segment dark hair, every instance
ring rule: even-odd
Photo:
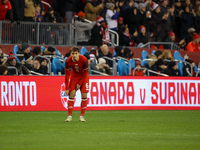
[[[155,53],[155,54],[157,57],[158,58],[161,54],[162,56],[162,52],[159,50],[158,49]]]
[[[37,55],[41,53],[41,47],[36,47],[33,49],[33,53]]]
[[[79,54],[80,50],[78,47],[75,46],[71,48],[70,51],[71,52],[76,52],[76,50]]]
[[[125,32],[126,28],[129,28],[125,26],[123,28],[122,26],[122,31]]]
[[[8,70],[8,67],[6,65],[2,64],[1,66],[0,64],[0,75],[3,75],[6,70]]]

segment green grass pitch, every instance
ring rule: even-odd
[[[12,150],[16,149],[23,150],[49,150],[53,149],[58,150],[62,149],[71,150],[200,150],[200,111],[185,111],[147,110],[134,110],[130,111],[87,111],[85,117],[87,122],[79,122],[79,111],[73,111],[73,121],[68,123],[64,121],[67,117],[67,112],[62,111],[42,112],[0,112],[0,150]]]

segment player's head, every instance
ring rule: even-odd
[[[71,53],[71,57],[72,55],[73,60],[78,61],[80,53],[80,49],[77,47],[72,47],[70,51]]]

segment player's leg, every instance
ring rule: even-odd
[[[80,120],[81,122],[85,122],[84,116],[87,106],[87,93],[81,93],[82,100],[81,103],[81,111]]]
[[[72,120],[72,114],[74,105],[74,101],[75,93],[77,91],[74,90],[70,92],[68,102],[68,118],[64,121],[69,122],[73,121]]]
[[[73,121],[72,120],[72,114],[74,106],[74,101],[76,90],[75,89],[78,81],[76,79],[72,78],[71,78],[69,86],[70,91],[69,92],[68,108],[68,118],[64,121],[69,122]]]
[[[89,91],[89,78],[87,78],[83,83],[81,87],[81,99],[82,97],[81,106],[81,111],[80,120],[81,122],[85,122],[84,116],[87,106],[87,94]]]

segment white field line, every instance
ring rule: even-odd
[[[165,135],[166,136],[183,136],[198,137],[200,136],[200,134],[171,134],[155,133],[139,133],[129,132],[131,133],[123,132],[76,132],[76,133],[85,134],[113,134],[117,135],[115,134],[126,135],[146,135],[161,136]],[[27,131],[19,130],[0,130],[0,134],[2,132],[20,132],[24,133],[22,132],[38,133],[45,133],[52,132],[56,133],[54,132],[67,133],[65,132],[69,133],[70,132],[69,131],[65,131],[59,130],[61,131],[54,131],[56,130],[52,131],[38,130],[31,130]],[[71,131],[70,130],[71,133],[75,133],[75,132]]]

